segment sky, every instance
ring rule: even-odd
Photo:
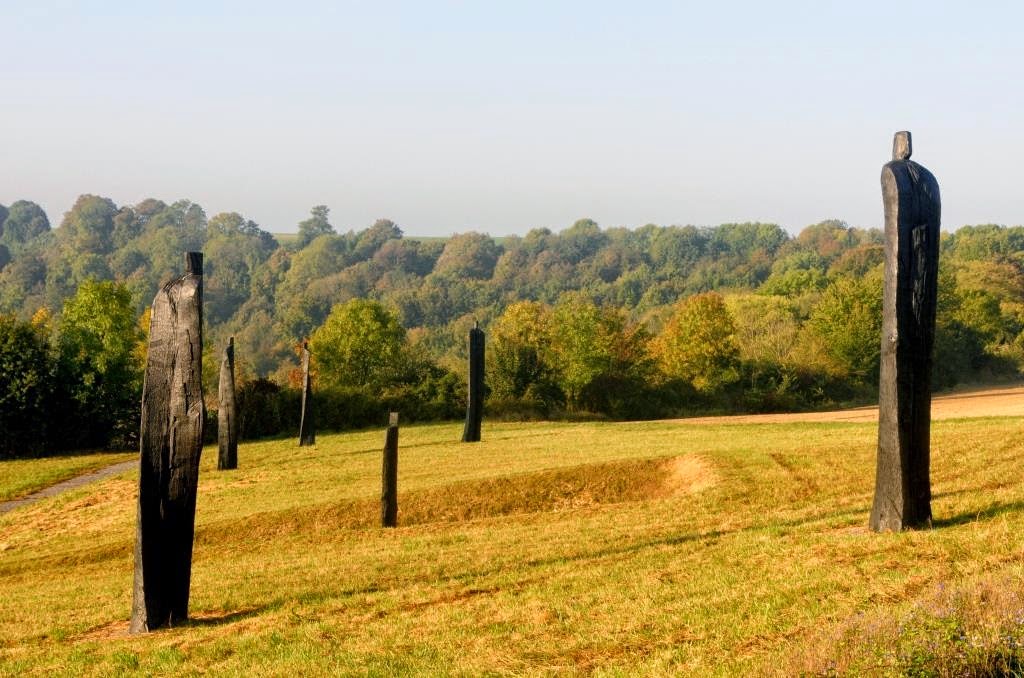
[[[883,223],[879,171],[890,158],[893,132],[912,130],[915,160],[929,168],[940,182],[946,231],[968,223],[1024,223],[1023,158],[1024,2],[639,2],[425,2],[194,2],[1,0],[0,19],[0,205],[26,198],[42,204],[55,226],[82,192],[107,196],[121,206],[149,198],[194,200],[211,215],[236,210],[272,232],[292,232],[314,204],[327,204],[336,230],[362,229],[385,216],[411,235],[442,235],[473,230],[508,236],[543,226],[557,231],[586,216],[605,227],[767,221],[794,231],[831,217],[865,228]]]

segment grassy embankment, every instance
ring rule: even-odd
[[[874,424],[693,425],[675,422],[489,425],[482,444],[460,445],[458,424],[408,427],[401,430],[399,529],[378,530],[381,431],[322,436],[316,449],[297,448],[291,440],[243,444],[238,471],[217,473],[212,449],[204,453],[189,625],[140,637],[126,636],[132,573],[135,481],[126,474],[0,516],[0,675],[108,674],[122,671],[262,675],[553,673],[736,675],[836,668],[856,674],[921,663],[956,669],[958,660],[982,667],[1000,661],[991,648],[1014,648],[1024,558],[1024,434],[1018,417],[939,421],[933,427],[934,530],[876,536],[865,529],[873,484]]]

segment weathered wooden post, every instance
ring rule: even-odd
[[[183,276],[164,285],[153,301],[141,407],[140,464],[133,598],[130,631],[135,634],[178,624],[187,619],[198,477],[205,412],[202,388],[202,342],[203,254],[189,251],[186,256],[186,270]]]
[[[223,470],[237,469],[237,431],[236,402],[234,371],[234,352],[233,337],[231,337],[222,357],[218,388],[218,443],[219,447],[218,464],[218,469]]]
[[[476,322],[469,332],[469,366],[467,411],[462,442],[478,442],[481,438],[481,427],[484,390],[484,365],[485,335]]]
[[[930,429],[931,377],[935,328],[941,204],[937,181],[927,169],[909,159],[912,151],[910,132],[897,132],[894,139],[893,160],[884,166],[881,179],[885,216],[885,266],[879,400],[879,423],[876,486],[869,527],[876,531],[896,531],[930,524]]]
[[[299,441],[300,446],[315,445],[315,430],[314,407],[311,388],[310,365],[310,353],[307,340],[303,343],[302,358],[303,384],[301,404],[301,411]]]
[[[392,411],[389,415],[389,420],[383,453],[382,480],[381,511],[381,521],[382,527],[396,527],[398,507],[397,490],[398,442],[398,413]]]

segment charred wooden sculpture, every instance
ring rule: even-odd
[[[133,598],[130,630],[135,634],[181,623],[188,617],[188,609],[198,475],[205,413],[201,374],[202,338],[203,258],[201,253],[189,252],[186,256],[186,271],[183,276],[164,285],[153,301],[141,409],[140,458],[139,488]]]
[[[237,468],[237,432],[236,403],[234,373],[234,352],[233,337],[231,337],[222,357],[218,388],[218,443],[219,447],[218,470],[228,470]]]
[[[481,438],[481,428],[484,391],[484,367],[485,335],[476,323],[474,327],[469,332],[469,359],[468,398],[467,411],[462,442],[478,442]]]
[[[389,416],[389,420],[383,453],[382,478],[381,513],[381,521],[382,527],[396,527],[398,510],[397,489],[398,441],[398,413],[392,412]]]
[[[869,527],[876,531],[896,531],[930,524],[930,430],[931,378],[935,329],[940,218],[940,195],[936,179],[927,169],[909,159],[912,151],[910,132],[898,132],[894,139],[893,160],[884,166],[881,179],[885,214],[885,267],[879,401],[879,424],[876,487]]]
[[[310,353],[307,341],[303,343],[302,358],[303,385],[301,401],[301,411],[299,441],[299,446],[309,446],[315,444],[315,433],[314,406],[312,396],[310,370]]]

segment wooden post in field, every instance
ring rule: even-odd
[[[203,254],[189,251],[186,256],[186,270],[183,276],[164,285],[157,294],[152,305],[149,339],[141,406],[140,463],[133,597],[130,632],[140,633],[184,622],[188,614],[196,498],[205,413],[202,385],[202,344]]]
[[[478,442],[481,438],[481,430],[484,382],[484,365],[485,335],[476,322],[474,326],[469,332],[469,366],[467,411],[462,442]]]
[[[310,352],[308,346],[308,341],[303,342],[302,359],[303,383],[301,405],[301,411],[299,441],[299,446],[309,446],[315,444],[315,430],[314,407],[311,388],[310,365]]]
[[[874,531],[894,531],[929,525],[931,521],[930,492],[930,427],[931,377],[935,328],[940,227],[940,200],[938,182],[927,169],[909,159],[912,151],[910,132],[898,132],[894,139],[893,160],[884,166],[881,179],[885,216],[885,266],[879,395],[879,427],[875,494],[869,525]]]
[[[237,428],[235,382],[234,377],[234,350],[233,337],[230,337],[222,358],[218,388],[218,443],[219,447],[218,464],[218,470],[228,470],[237,468]]]
[[[392,411],[389,415],[389,420],[383,453],[382,480],[381,511],[381,521],[382,527],[397,527],[398,504],[397,493],[398,439],[398,413]]]

